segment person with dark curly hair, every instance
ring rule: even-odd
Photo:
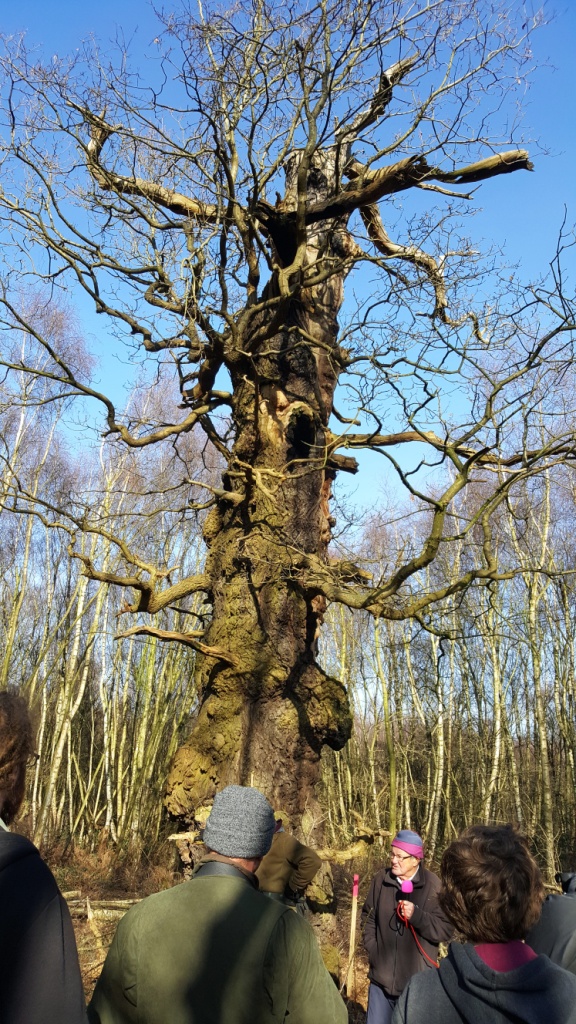
[[[0,1019],[3,1024],[84,1024],[87,1016],[74,934],[67,906],[49,869],[32,842],[9,829],[24,799],[27,764],[34,758],[34,735],[26,701],[10,691],[0,691]]]
[[[523,941],[540,913],[543,890],[541,874],[524,838],[511,825],[499,826],[475,825],[466,829],[446,850],[441,861],[439,904],[464,942],[452,942],[438,970],[413,977],[401,995],[393,1016],[393,1024],[539,1024],[576,1024],[576,977],[554,964],[545,956],[538,955]]]

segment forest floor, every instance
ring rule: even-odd
[[[130,906],[152,893],[171,887],[182,881],[183,877],[177,868],[173,851],[168,848],[154,851],[154,858],[149,860],[142,854],[135,860],[119,860],[116,852],[110,844],[104,842],[93,852],[80,848],[63,855],[58,850],[48,851],[44,853],[70,909],[75,932],[86,998],[90,999],[95,984],[100,974],[109,947],[120,919]]]
[[[119,921],[132,904],[152,893],[180,884],[184,879],[171,848],[155,851],[153,862],[141,857],[137,863],[119,862],[111,846],[103,845],[92,853],[78,849],[66,857],[59,857],[56,850],[45,854],[71,911],[79,955],[86,997],[89,1001]],[[349,949],[351,869],[344,872],[341,868],[335,873],[334,886],[338,909],[333,930],[333,936],[337,951],[342,982],[346,973]],[[350,1024],[364,1024],[366,1017],[367,989],[367,962],[361,945],[356,954],[348,1005]],[[314,925],[314,915],[309,915],[309,919]]]

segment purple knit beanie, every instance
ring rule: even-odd
[[[392,841],[391,845],[404,851],[412,856],[422,860],[424,856],[423,843],[422,838],[416,832],[406,829],[399,831]]]

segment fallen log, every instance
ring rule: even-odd
[[[342,864],[348,861],[365,855],[369,846],[373,845],[376,840],[391,837],[390,831],[384,829],[372,830],[358,829],[356,835],[348,846],[342,849],[334,848],[325,848],[316,850],[319,857],[323,860],[338,864]]]
[[[107,900],[95,901],[88,898],[74,898],[67,900],[70,914],[73,919],[79,919],[107,921],[116,921],[121,919],[130,907],[141,901],[137,898],[117,900]]]

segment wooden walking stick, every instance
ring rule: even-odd
[[[348,998],[355,997],[355,943],[356,930],[357,910],[359,890],[359,874],[354,874],[353,878],[351,920],[350,930],[349,953],[348,967],[346,981],[346,989]]]

